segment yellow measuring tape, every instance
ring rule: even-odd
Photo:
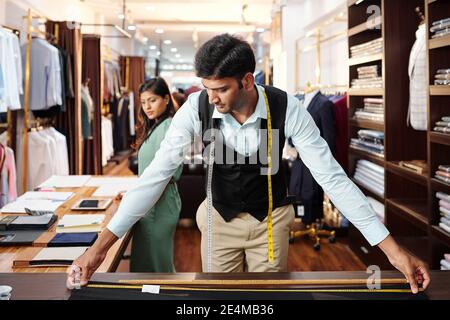
[[[337,289],[269,289],[252,289],[220,288],[197,288],[185,287],[165,286],[161,286],[160,289],[163,290],[186,291],[191,291],[230,292],[281,292],[304,293],[411,293],[411,289]],[[143,286],[141,285],[118,285],[110,284],[112,285],[102,284],[90,284],[86,286],[89,288],[106,289],[134,289],[141,290]],[[422,292],[425,290],[421,287],[418,291]]]
[[[273,235],[273,223],[272,219],[273,203],[272,181],[271,177],[272,161],[272,129],[271,116],[268,98],[266,93],[267,92],[263,91],[266,104],[267,114],[268,143],[268,171],[267,175],[268,179],[268,223],[267,227],[268,247],[268,259],[269,263],[274,263],[274,258]]]

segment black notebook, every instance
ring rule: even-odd
[[[21,230],[15,231],[0,231],[0,246],[28,246],[32,245],[35,240],[41,236],[44,231],[35,231],[29,230],[25,231]]]

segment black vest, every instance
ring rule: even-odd
[[[261,160],[259,153],[246,157],[227,147],[223,140],[223,136],[221,133],[215,136],[216,146],[215,151],[216,157],[213,169],[212,190],[213,206],[227,222],[242,212],[247,212],[260,221],[264,220],[268,212],[268,180],[267,175],[261,175],[261,168],[267,168],[267,152],[261,153]],[[272,122],[272,129],[279,129],[278,154],[278,159],[272,159],[279,162],[278,171],[272,175],[273,209],[292,203],[287,197],[287,187],[282,158],[282,153],[285,142],[285,121],[287,105],[287,94],[283,91],[273,87],[264,86],[268,99]],[[205,147],[209,146],[211,138],[207,131],[212,128],[220,130],[220,119],[212,119],[215,106],[209,103],[207,91],[203,90],[199,99],[199,118],[202,123],[202,137]],[[226,154],[228,152],[234,156],[234,164],[225,164],[229,161],[220,162],[217,158],[218,153]],[[267,119],[261,119],[261,129],[267,129]],[[261,141],[267,141],[267,135],[261,134]],[[273,150],[272,157],[276,154]],[[223,146],[223,150],[218,149]]]

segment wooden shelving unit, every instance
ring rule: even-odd
[[[428,131],[417,131],[406,125],[409,103],[409,81],[408,70],[410,51],[416,39],[415,34],[419,25],[419,20],[415,9],[420,6],[423,11],[427,0],[370,0],[361,2],[348,0],[349,40],[349,53],[351,46],[362,44],[379,38],[383,38],[383,54],[349,60],[349,84],[357,75],[357,68],[361,66],[380,65],[383,79],[383,88],[369,89],[349,89],[348,95],[349,117],[349,138],[354,138],[360,128],[375,130],[384,132],[384,159],[350,148],[348,173],[353,176],[358,159],[365,159],[383,167],[385,171],[385,197],[374,194],[353,180],[367,196],[371,196],[385,205],[385,223],[394,238],[409,251],[427,262],[431,262],[430,258],[429,231],[430,227],[429,216],[430,205],[429,192],[430,178],[429,173],[419,174],[400,166],[399,161],[420,160],[428,161]],[[349,232],[351,249],[368,265],[375,264],[385,268],[393,268],[387,261],[386,257],[377,248],[371,247],[354,227],[350,227]],[[382,124],[371,121],[354,120],[353,116],[357,108],[362,108],[365,97],[384,98],[385,120]],[[366,22],[373,18],[366,13],[369,6],[378,6],[381,10],[381,19],[378,24],[379,28],[371,29]],[[445,48],[442,41],[436,41],[435,44]],[[440,138],[439,143],[447,140]]]
[[[450,234],[438,227],[440,218],[439,207],[439,199],[436,198],[436,192],[442,192],[450,194],[450,185],[433,178],[439,165],[443,165],[450,164],[450,135],[432,131],[435,125],[435,122],[440,120],[442,116],[450,116],[450,86],[442,86],[434,85],[434,77],[437,70],[443,68],[450,68],[450,36],[432,39],[432,35],[429,30],[433,22],[450,17],[450,1],[446,0],[428,0],[426,5],[427,33],[428,78],[430,86],[430,95],[428,101],[428,117],[429,121],[428,142],[428,164],[430,169],[429,182],[429,204],[428,208],[429,220],[428,228],[430,240],[429,243],[429,263],[432,269],[440,269],[440,261],[445,253],[450,253]]]

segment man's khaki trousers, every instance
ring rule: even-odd
[[[287,205],[273,210],[273,228],[274,262],[269,264],[268,257],[267,217],[261,222],[248,213],[241,213],[229,222],[226,222],[218,212],[213,208],[212,213],[212,248],[211,257],[212,263],[211,272],[287,272],[287,264],[289,241],[289,232],[294,223],[295,215],[294,209],[292,205]],[[201,252],[203,272],[207,272],[207,246],[208,242],[207,229],[207,203],[206,200],[199,206],[196,217],[197,224],[202,234],[201,243]]]

